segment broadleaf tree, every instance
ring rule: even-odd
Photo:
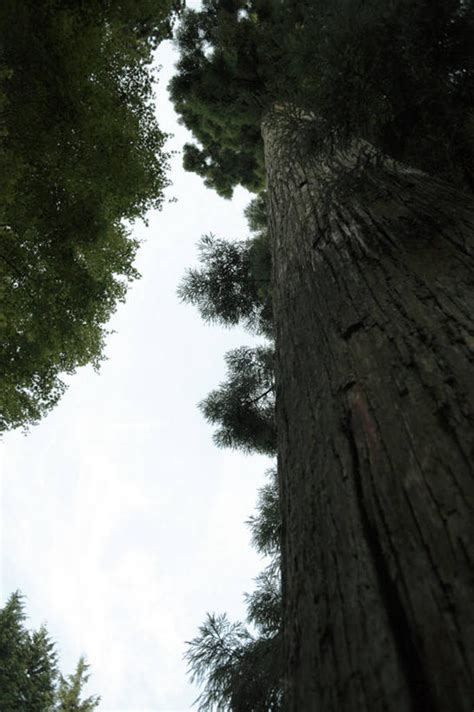
[[[119,302],[124,300],[128,284],[139,276],[132,263],[138,246],[130,231],[130,223],[145,217],[147,209],[160,207],[166,182],[167,156],[164,146],[165,138],[155,119],[152,92],[152,51],[160,39],[168,37],[180,3],[170,0],[128,0],[124,2],[93,0],[75,3],[52,0],[6,0],[0,4],[0,172],[2,176],[0,202],[0,431],[33,424],[56,403],[65,389],[63,376],[88,363],[97,367],[102,359],[108,320]]]
[[[265,187],[272,259],[272,297],[275,335],[276,423],[282,524],[283,636],[286,665],[285,710],[381,710],[401,712],[471,708],[473,632],[472,611],[472,484],[474,396],[473,385],[473,117],[474,73],[472,43],[474,7],[464,0],[348,3],[343,0],[204,0],[201,11],[187,10],[177,38],[181,56],[170,90],[175,106],[198,143],[185,149],[185,163],[222,195],[230,196],[237,183],[258,191]]]

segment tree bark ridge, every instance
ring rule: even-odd
[[[362,140],[338,152],[316,149],[310,120],[285,125],[273,114],[263,122],[268,184],[277,356],[277,419],[283,527],[283,587],[288,665],[288,712],[419,711],[472,710],[473,624],[469,598],[473,590],[473,539],[472,522],[474,442],[474,266],[473,261],[474,207],[470,199],[442,181],[379,156]]]

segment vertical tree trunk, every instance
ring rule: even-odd
[[[471,199],[434,178],[386,160],[377,160],[363,141],[331,156],[314,151],[309,121],[289,130],[270,117],[263,123],[274,269],[274,300],[277,346],[277,417],[283,526],[283,587],[288,670],[287,712],[470,712],[473,706],[473,598],[474,326],[474,207]]]

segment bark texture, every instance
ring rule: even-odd
[[[287,656],[287,712],[470,712],[474,704],[473,607],[474,317],[474,206],[470,198],[431,176],[376,157],[363,141],[330,155],[315,148],[309,119],[290,127],[270,116],[263,122],[274,269],[274,301],[277,347],[277,418],[283,527],[283,586]]]

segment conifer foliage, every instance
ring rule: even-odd
[[[206,322],[217,323],[229,328],[239,324],[250,332],[272,338],[271,261],[266,212],[266,200],[265,191],[261,191],[250,203],[245,212],[250,233],[250,237],[244,240],[232,241],[210,235],[203,236],[198,243],[198,252],[200,267],[188,270],[178,289],[178,295],[182,301],[195,305]]]
[[[200,712],[226,711],[237,712],[276,712],[282,710],[283,680],[283,664],[280,629],[281,623],[281,599],[279,565],[279,506],[275,471],[270,471],[268,484],[261,491],[256,514],[250,521],[254,542],[259,553],[269,556],[269,563],[261,575],[257,578],[255,591],[245,596],[247,605],[248,621],[253,630],[240,622],[230,622],[226,614],[208,614],[196,637],[189,642],[186,655],[192,680],[202,685],[203,689],[197,701]]]
[[[217,446],[239,448],[245,451],[273,455],[276,448],[276,435],[274,421],[274,401],[275,397],[272,335],[271,262],[266,216],[265,197],[263,192],[248,204],[246,215],[251,235],[247,240],[233,242],[209,236],[202,237],[198,244],[200,268],[188,270],[178,289],[178,294],[182,301],[196,305],[205,321],[219,323],[227,327],[240,325],[255,335],[264,336],[265,344],[255,347],[241,347],[226,354],[227,379],[204,399],[199,405],[207,420],[211,423],[219,426],[214,436]]]
[[[464,186],[474,190],[473,158],[474,154],[473,108],[474,67],[472,49],[474,18],[473,4],[462,0],[435,2],[429,0],[349,2],[342,0],[204,0],[201,10],[186,10],[176,37],[181,57],[169,88],[176,110],[197,141],[185,146],[184,166],[202,176],[206,184],[228,197],[237,183],[257,192],[264,186],[264,174],[261,120],[276,105],[295,106],[318,117],[319,122],[314,141],[343,141],[361,135],[392,157],[430,172],[442,173]]]
[[[93,696],[83,699],[83,687],[88,682],[87,665],[84,659],[80,658],[75,673],[65,679],[59,671],[56,647],[44,625],[35,631],[29,631],[25,626],[26,619],[23,596],[18,592],[14,592],[0,611],[0,709],[4,712],[18,712],[22,710],[30,712],[94,712],[101,698]]]
[[[275,388],[274,384],[273,347],[258,347],[254,348],[242,347],[226,353],[228,373],[227,380],[216,390],[211,392],[199,406],[210,423],[220,425],[213,438],[218,446],[238,448],[245,451],[273,455],[276,449],[276,434],[274,422],[274,408]]]
[[[178,290],[181,300],[196,305],[205,321],[217,322],[227,327],[239,324],[254,334],[264,337],[266,343],[253,347],[241,347],[226,354],[228,378],[199,404],[208,422],[218,426],[214,438],[217,446],[237,448],[243,451],[274,455],[276,450],[274,366],[271,289],[270,285],[271,265],[266,215],[265,196],[263,192],[247,207],[246,215],[251,235],[247,240],[233,242],[212,237],[202,238],[199,244],[200,269],[188,270]],[[226,614],[208,614],[196,637],[188,643],[187,658],[192,679],[203,687],[197,702],[201,711],[226,710],[234,712],[276,712],[281,709],[283,690],[283,663],[281,641],[280,538],[280,517],[276,471],[269,471],[267,484],[260,490],[256,514],[249,519],[253,544],[258,552],[267,558],[267,566],[257,578],[255,590],[246,595],[248,625],[229,621]]]

